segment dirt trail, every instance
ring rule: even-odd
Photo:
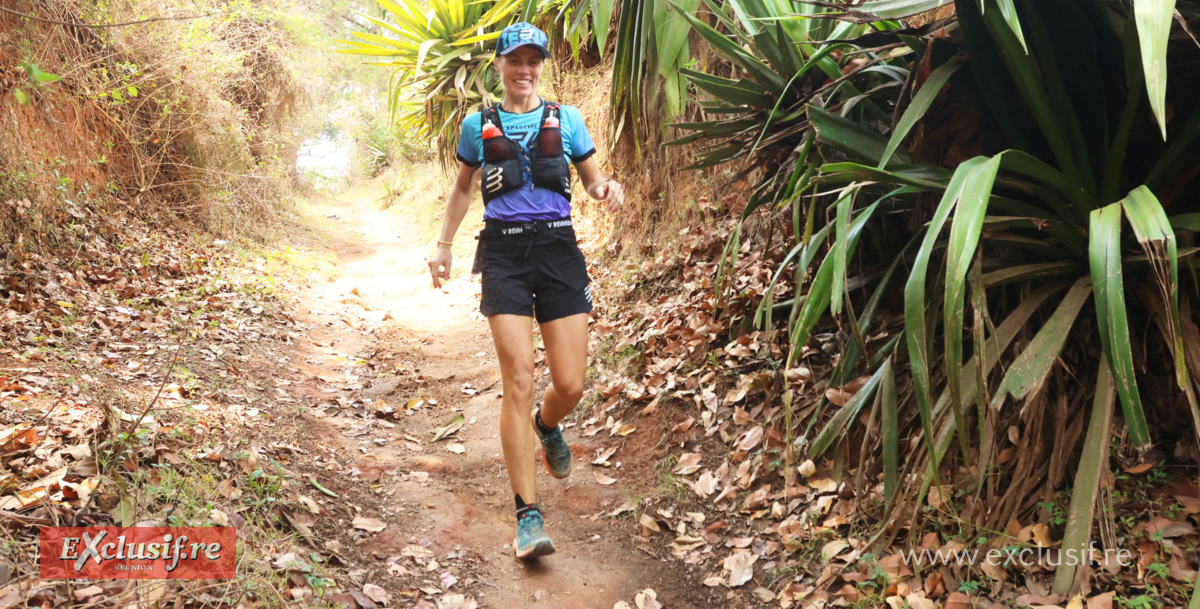
[[[629,499],[620,484],[598,485],[587,462],[597,444],[569,429],[567,435],[577,460],[572,477],[556,481],[538,466],[538,497],[559,552],[527,566],[513,558],[514,508],[499,444],[500,376],[486,322],[477,312],[478,282],[469,278],[470,259],[455,261],[458,271],[445,292],[432,289],[425,262],[429,246],[398,218],[369,202],[326,199],[319,208],[340,263],[340,280],[321,282],[296,294],[295,313],[307,331],[291,360],[306,378],[292,392],[311,404],[296,421],[298,443],[304,451],[290,467],[311,474],[339,494],[343,512],[333,508],[337,525],[317,526],[317,544],[336,534],[352,574],[392,591],[395,599],[415,596],[436,601],[440,575],[447,571],[459,581],[446,592],[474,596],[482,607],[610,608],[622,599],[633,606],[636,592],[652,587],[665,607],[705,607],[705,591],[687,583],[678,563],[660,560],[637,548],[630,519],[604,516]],[[452,441],[466,447],[463,454],[450,453],[447,441],[431,443],[432,431],[461,413],[467,423]],[[438,566],[416,573],[411,562],[395,560],[413,545],[427,546]],[[389,526],[380,533],[351,530],[351,506],[359,506],[362,516],[379,518]],[[394,419],[381,420],[368,414],[380,399],[398,411]],[[434,401],[405,414],[404,405],[417,397]],[[479,391],[469,396],[463,386]]]

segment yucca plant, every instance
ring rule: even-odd
[[[548,26],[557,24],[558,30],[557,38],[567,44],[571,50],[574,61],[578,62],[581,47],[588,38],[593,33],[598,53],[602,57],[605,52],[616,0],[552,0],[542,8],[542,14]],[[560,6],[557,11],[547,10],[552,9],[556,4]],[[545,29],[549,33],[555,28],[551,27]],[[587,16],[591,16],[591,24],[588,23]],[[555,34],[550,34],[553,39]]]
[[[1194,2],[1155,0],[956,0],[958,41],[912,36],[912,31],[868,38],[894,57],[907,52],[904,88],[923,80],[907,103],[896,108],[893,93],[850,101],[828,95],[810,99],[804,112],[772,117],[758,96],[768,76],[718,82],[729,91],[725,105],[748,121],[736,129],[767,134],[767,121],[789,119],[795,148],[787,161],[769,168],[768,201],[805,196],[813,205],[829,201],[829,224],[814,231],[813,214],[775,278],[790,270],[809,279],[789,322],[793,363],[817,325],[832,313],[848,338],[828,385],[836,388],[863,374],[853,398],[831,415],[818,405],[803,436],[813,458],[858,437],[862,443],[859,484],[881,474],[884,523],[915,510],[913,524],[932,488],[944,504],[948,487],[966,491],[959,507],[980,530],[1003,530],[1012,519],[1028,517],[1063,484],[1068,462],[1081,444],[1063,547],[1085,547],[1119,402],[1124,430],[1138,458],[1153,459],[1154,429],[1200,428],[1194,388],[1200,367],[1184,355],[1200,346],[1196,323],[1180,309],[1199,294],[1192,243],[1200,222],[1194,168],[1200,160],[1200,99],[1188,71],[1197,48],[1180,26],[1176,43],[1169,43],[1176,7],[1184,19],[1200,15]],[[883,35],[895,25],[884,21],[943,5],[937,1],[879,0],[829,9],[829,14],[856,24],[879,22]],[[708,153],[716,163],[758,151],[721,131],[730,123],[687,124],[705,137],[726,139]],[[740,40],[732,54],[752,54],[765,66],[782,66],[781,49]],[[1056,573],[1056,591],[1070,589],[1075,569],[1064,566]],[[860,106],[875,98],[894,120],[881,121]],[[878,327],[885,307],[902,314],[900,326]],[[769,324],[769,291],[758,321]],[[877,428],[853,425],[863,419],[882,422]]]
[[[1056,477],[1049,464],[1064,463],[1075,447],[1069,442],[1001,464],[996,459],[1007,428],[1053,417],[1061,435],[1071,430],[1068,412],[1086,414],[1087,395],[1093,398],[1066,529],[1066,547],[1086,546],[1101,469],[1107,466],[1112,404],[1119,400],[1130,444],[1144,457],[1153,445],[1143,394],[1135,367],[1133,356],[1163,345],[1170,379],[1191,409],[1184,415],[1200,436],[1200,414],[1187,365],[1179,301],[1181,262],[1194,270],[1193,248],[1180,248],[1176,231],[1195,231],[1197,202],[1188,192],[1200,133],[1200,99],[1183,85],[1167,98],[1169,36],[1175,2],[1140,0],[1124,6],[1081,0],[958,0],[955,5],[966,58],[950,51],[932,72],[887,138],[861,124],[815,107],[809,109],[819,142],[846,156],[819,167],[814,183],[850,185],[838,201],[832,249],[822,264],[798,318],[805,321],[840,306],[855,241],[852,227],[877,222],[855,196],[887,185],[940,195],[935,206],[922,206],[919,196],[890,199],[892,211],[905,211],[922,220],[916,240],[882,254],[905,260],[912,270],[903,285],[903,350],[886,357],[907,357],[913,378],[907,403],[915,406],[924,455],[918,476],[901,477],[897,467],[884,467],[888,497],[908,486],[920,505],[931,486],[944,484],[945,462],[955,455],[962,465],[979,468],[974,495],[999,508],[976,522],[994,531],[1031,506],[1027,493]],[[896,152],[910,131],[942,95],[947,82],[984,111],[1007,150],[976,156],[950,169],[916,162]],[[845,434],[849,414],[819,432],[810,452],[818,455]],[[901,429],[886,429],[880,464],[897,463]],[[812,326],[799,322],[793,329],[794,345],[804,343]],[[1074,569],[1058,571],[1056,589],[1070,589]],[[870,384],[857,396],[860,409],[873,397]],[[885,364],[872,371],[872,379],[895,372]],[[1156,414],[1167,422],[1180,416],[1161,408]],[[1005,491],[987,478],[1009,480]],[[856,10],[870,12],[870,1]]]
[[[458,127],[465,115],[495,101],[499,80],[491,66],[493,43],[502,28],[536,10],[536,0],[394,0],[375,0],[387,16],[383,19],[363,14],[364,18],[381,28],[383,35],[364,32],[351,32],[359,41],[338,41],[351,47],[337,52],[386,58],[370,64],[393,68],[389,80],[389,111],[399,132],[426,140],[435,138],[442,160],[451,159],[457,145]]]
[[[895,52],[903,35],[900,21],[886,20],[938,8],[951,0],[887,0],[869,3],[875,14],[849,9],[842,4],[783,0],[727,0],[722,5],[706,0],[705,4],[715,17],[716,27],[680,11],[711,48],[728,62],[730,77],[686,69],[681,72],[707,97],[698,103],[712,120],[670,125],[690,133],[667,144],[706,143],[687,170],[734,162],[740,170],[735,179],[757,172],[760,178],[742,217],[743,221],[763,205],[791,206],[798,244],[785,258],[785,266],[798,258],[810,261],[817,248],[810,248],[816,214],[807,213],[807,225],[802,225],[804,195],[817,184],[812,178],[821,161],[822,152],[814,149],[813,131],[807,105],[818,98],[826,108],[836,108],[863,121],[890,123],[892,109],[909,74],[906,60]],[[772,296],[770,291],[756,315],[757,323],[770,323]],[[726,246],[726,253],[738,250],[741,223]],[[832,13],[819,10],[816,5],[837,9]],[[876,41],[885,42],[876,49],[869,46]],[[777,273],[771,287],[781,279]]]
[[[642,155],[642,144],[650,130],[660,129],[665,122],[675,119],[684,112],[687,99],[684,67],[692,60],[688,37],[692,27],[674,11],[690,18],[700,5],[700,0],[632,0],[620,4],[616,34],[610,108],[611,141],[615,143],[626,132],[638,157]]]
[[[790,153],[801,139],[808,126],[804,103],[819,94],[836,94],[838,83],[822,87],[820,83],[842,78],[842,67],[831,55],[850,46],[844,43],[820,44],[797,44],[805,41],[852,37],[862,32],[863,27],[816,20],[797,21],[813,29],[801,29],[798,38],[794,28],[784,28],[787,15],[777,4],[754,0],[728,0],[723,7],[708,0],[708,7],[725,33],[692,15],[685,6],[675,5],[680,14],[710,46],[713,51],[728,62],[733,77],[728,78],[686,68],[679,72],[712,99],[699,102],[706,113],[720,116],[719,120],[700,122],[674,123],[670,126],[692,132],[667,144],[680,144],[703,140],[708,145],[686,169],[702,168],[737,159],[744,159],[746,165],[754,167],[764,164],[778,165],[778,156]],[[858,94],[851,84],[843,87],[845,94]],[[880,117],[886,117],[872,101],[868,102]]]
[[[764,204],[793,209],[793,235],[804,235],[786,259],[789,263],[811,242],[813,215],[802,225],[804,196],[816,166],[807,103],[820,97],[830,106],[846,103],[856,115],[879,121],[890,120],[890,114],[881,107],[897,97],[906,73],[900,61],[856,48],[851,41],[867,32],[867,26],[814,18],[816,8],[806,3],[775,0],[728,0],[722,5],[704,0],[716,23],[712,26],[675,5],[690,26],[710,45],[710,49],[726,62],[709,72],[683,68],[680,73],[708,98],[698,102],[708,120],[670,125],[687,133],[667,145],[704,144],[688,169],[698,169],[731,162],[740,170],[734,180],[756,172],[759,178],[752,196],[726,246],[717,277],[718,294],[724,293],[728,258],[740,248],[743,222]],[[772,289],[758,311],[758,321],[770,325],[770,314],[774,307]],[[861,59],[861,68],[846,75],[842,65]],[[874,23],[876,30],[893,30],[900,27],[896,22]],[[871,90],[872,96],[863,95],[863,89]]]

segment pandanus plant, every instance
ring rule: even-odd
[[[689,74],[713,99],[708,109],[740,118],[680,126],[715,144],[697,163],[723,162],[759,152],[763,142],[781,145],[762,182],[757,202],[795,208],[796,245],[774,277],[790,272],[807,282],[789,317],[793,363],[827,313],[835,317],[849,338],[829,382],[835,387],[859,376],[856,394],[833,414],[817,406],[804,436],[812,458],[861,437],[859,488],[881,476],[879,513],[887,523],[912,513],[914,526],[931,491],[945,505],[958,487],[966,522],[998,531],[1062,487],[1068,462],[1077,458],[1063,548],[1087,546],[1100,480],[1109,463],[1110,435],[1120,430],[1141,460],[1154,459],[1155,429],[1186,421],[1185,442],[1200,436],[1200,414],[1193,386],[1200,380],[1200,334],[1189,310],[1199,291],[1192,239],[1199,228],[1200,92],[1189,67],[1200,54],[1186,24],[1200,8],[1182,0],[956,0],[953,20],[940,23],[937,37],[888,21],[949,4],[945,1],[879,0],[848,7],[829,4],[825,14],[846,24],[875,24],[873,34],[820,46],[798,37],[770,46],[765,39],[742,40],[724,53],[745,70],[739,81]],[[834,44],[860,47],[861,66],[851,67],[841,52],[839,82],[860,85],[861,95],[786,91],[787,75],[829,55]],[[898,69],[911,99],[866,88]],[[829,222],[816,231],[812,211],[801,228],[802,203],[830,202]],[[1055,590],[1069,590],[1076,571],[1065,565],[1056,574]],[[766,325],[775,306],[768,292],[757,321]],[[903,322],[881,327],[889,302]],[[788,18],[754,21],[763,31],[787,22]],[[701,36],[713,28],[693,22]]]
[[[527,16],[538,7],[535,0],[430,0],[375,0],[385,15],[383,19],[365,14],[361,16],[380,28],[381,33],[352,32],[357,41],[338,41],[351,47],[337,50],[341,53],[378,57],[382,60],[369,64],[392,68],[389,83],[389,112],[398,131],[410,137],[436,140],[442,160],[453,159],[462,118],[484,105],[495,102],[499,81],[492,67],[494,41],[505,26]]]

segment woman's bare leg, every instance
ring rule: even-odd
[[[497,314],[488,318],[501,369],[503,394],[500,427],[501,442],[513,492],[519,495],[525,503],[530,504],[536,502],[535,479],[534,437],[530,419],[534,397],[534,356],[532,340],[532,317],[519,315]]]
[[[546,387],[541,415],[543,424],[553,428],[578,405],[582,397],[588,357],[588,313],[583,313],[539,324],[543,339],[552,383]]]

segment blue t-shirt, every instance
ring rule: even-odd
[[[533,187],[531,177],[531,164],[528,154],[523,154],[521,162],[525,184],[519,189],[504,193],[489,201],[485,208],[484,219],[518,222],[559,219],[571,216],[569,200],[559,193],[546,189]],[[577,108],[560,104],[560,130],[562,135],[564,156],[574,163],[580,163],[595,153],[595,147]],[[536,109],[525,113],[515,114],[499,110],[500,118],[506,136],[518,144],[524,150],[540,129],[543,108],[541,104]],[[481,166],[483,155],[482,124],[481,113],[469,114],[463,121],[457,153],[458,159],[469,167]]]

